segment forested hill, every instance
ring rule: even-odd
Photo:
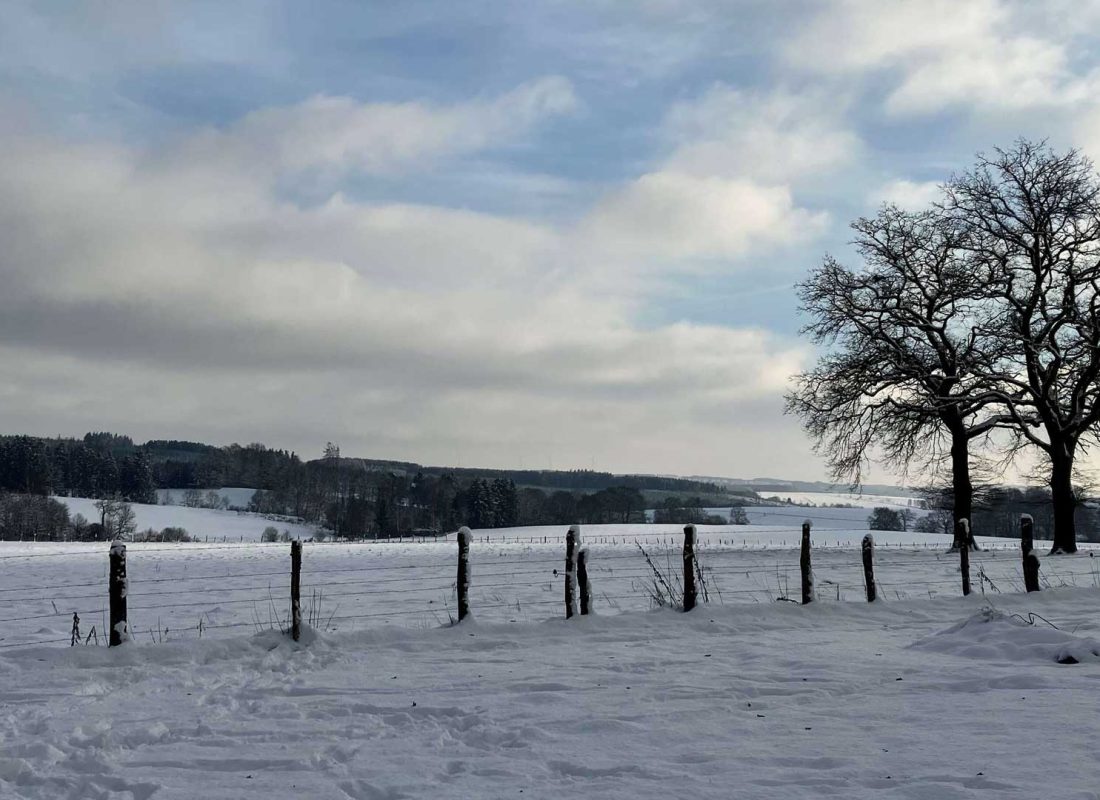
[[[341,470],[395,474],[411,478],[417,475],[449,476],[462,483],[478,479],[511,481],[518,486],[585,492],[621,487],[699,495],[756,496],[750,488],[721,486],[713,482],[653,475],[620,475],[590,470],[510,470],[426,466],[411,462],[376,459],[342,458],[337,455],[305,462],[295,453],[258,444],[220,446],[180,440],[152,440],[138,445],[129,436],[97,431],[80,438],[47,438],[0,434],[0,489],[17,492],[99,496],[117,493],[134,501],[149,500],[156,488],[202,488],[232,486],[274,490],[311,468],[338,465]]]
[[[419,473],[430,475],[448,474],[460,479],[500,479],[509,480],[520,486],[579,491],[595,491],[615,487],[626,487],[644,491],[650,490],[697,494],[724,494],[754,498],[756,494],[750,487],[726,487],[710,481],[644,474],[621,474],[589,470],[519,470],[433,466],[413,463],[370,459],[344,458],[341,463],[358,465],[367,470],[402,472],[410,476]]]

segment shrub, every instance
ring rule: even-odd
[[[189,542],[193,541],[188,532],[182,527],[174,527],[170,526],[163,529],[160,534],[162,542]]]
[[[886,507],[875,507],[868,519],[868,526],[870,530],[893,531],[901,531],[905,529],[904,520],[900,512]]]
[[[731,508],[729,523],[735,525],[749,525],[750,521],[744,508],[739,506]]]

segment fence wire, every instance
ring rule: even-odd
[[[131,635],[158,643],[226,631],[286,629],[290,615],[290,562],[285,544],[130,545],[126,594]],[[311,543],[306,547],[301,576],[303,619],[320,630],[346,630],[378,624],[445,625],[457,618],[456,553],[434,554],[446,545],[432,539],[433,549],[391,556],[382,542],[369,549],[345,544]],[[29,559],[28,567],[15,567],[15,584],[0,588],[0,648],[71,643],[74,635],[63,635],[74,614],[81,618],[80,641],[95,627],[97,641],[103,641],[108,612],[106,553],[67,549],[55,552],[2,555],[0,560]],[[490,548],[471,548],[471,606],[476,617],[502,622],[559,616],[564,603],[565,560],[562,548],[550,544],[564,536],[490,541]],[[675,602],[675,597],[656,599],[653,590],[681,591],[683,564],[680,538],[666,534],[585,537],[594,613],[615,613]],[[722,535],[697,542],[698,577],[711,603],[766,602],[797,599],[802,592],[797,536],[792,533],[790,546],[783,538],[765,545]],[[960,555],[925,542],[876,544],[875,575],[880,596],[903,598],[961,595]],[[816,598],[822,602],[863,600],[865,590],[860,548],[819,533],[811,550]],[[975,593],[1021,591],[1023,577],[1017,544],[1007,540],[970,553],[970,577]],[[1100,561],[1087,552],[1040,561],[1041,588],[1100,587]],[[46,566],[59,556],[75,559],[63,569]],[[527,552],[494,548],[496,544],[527,544]],[[59,570],[75,573],[73,581],[60,580]],[[415,563],[391,563],[399,558],[415,559]]]

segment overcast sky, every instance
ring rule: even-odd
[[[146,438],[187,438],[219,443],[260,441],[315,457],[330,439],[347,454],[457,465],[824,478],[797,421],[781,414],[788,376],[811,364],[792,287],[828,251],[845,257],[848,222],[887,199],[922,206],[951,171],[967,168],[975,153],[1028,135],[1100,155],[1100,2],[824,1],[406,2],[3,3],[0,31],[0,432],[71,435],[104,428]]]

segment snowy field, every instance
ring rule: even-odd
[[[134,635],[144,643],[236,636],[286,626],[289,604],[290,547],[286,544],[197,544],[128,544],[129,618]],[[451,539],[346,544],[305,543],[301,591],[306,614],[322,631],[337,632],[383,626],[431,628],[446,624],[456,615],[456,542]],[[0,650],[30,643],[69,644],[74,612],[80,616],[82,638],[95,629],[94,643],[105,629],[108,549],[104,543],[28,543],[0,542],[0,561],[9,577],[0,589]],[[539,622],[561,615],[565,529],[556,527],[476,531],[471,552],[471,604],[481,621],[510,624]],[[791,527],[700,526],[698,551],[712,604],[767,604],[800,596],[799,531]],[[595,611],[604,616],[649,609],[654,575],[639,544],[673,585],[682,573],[682,528],[675,525],[585,526]],[[881,596],[891,601],[959,595],[961,582],[958,555],[946,553],[949,538],[935,534],[876,532],[876,580]],[[816,591],[823,602],[861,602],[865,593],[859,545],[866,532],[819,529],[812,534]],[[1018,547],[1011,540],[978,538],[986,549],[970,556],[973,591],[993,595],[1017,592],[1023,588]],[[1078,555],[1042,559],[1041,579],[1047,587],[1100,587],[1100,561],[1085,544]]]
[[[918,499],[908,495],[896,495],[892,496],[856,493],[828,492],[760,492],[761,496],[770,499],[776,499],[785,500],[789,498],[795,503],[811,503],[817,506],[825,506],[838,503],[854,505],[870,509],[879,506],[896,509],[909,508],[916,510]]]
[[[847,495],[806,492],[791,492],[792,500],[802,503],[819,503],[823,506],[828,504],[843,503],[856,506],[852,508],[809,507],[790,505],[748,505],[743,507],[750,525],[783,526],[800,526],[803,519],[810,519],[815,528],[867,530],[867,521],[873,507],[880,506],[900,511],[904,509],[913,513],[915,519],[928,513],[925,509],[906,505],[906,497],[873,497],[869,495]],[[706,514],[728,518],[733,509],[727,505],[702,509]],[[646,511],[646,519],[653,519],[653,510]],[[785,493],[780,500],[787,500]]]
[[[270,519],[261,515],[242,512],[168,505],[131,504],[135,514],[138,531],[151,528],[159,531],[166,527],[183,527],[194,538],[203,543],[259,542],[266,527],[274,526],[281,532],[288,531],[292,538],[311,538],[315,532],[314,526]],[[762,527],[769,536],[777,529],[792,530],[796,533],[803,520],[810,519],[817,531],[866,532],[871,505],[857,508],[820,508],[753,506],[744,508],[751,527]],[[67,505],[71,514],[81,514],[91,522],[99,519],[94,499],[57,497],[59,501]],[[220,494],[234,500],[241,500],[250,489],[220,489]],[[705,509],[706,513],[729,518],[731,507]],[[872,502],[875,498],[866,497],[869,504],[903,508],[886,502]],[[177,503],[183,498],[177,489],[172,494]],[[651,533],[659,528],[645,525],[644,530]],[[734,532],[745,532],[744,526],[734,528]],[[678,527],[665,525],[661,531]],[[911,509],[919,516],[925,511]],[[801,492],[800,497],[814,494]],[[821,495],[836,498],[842,495]],[[831,502],[849,502],[849,500],[836,500]],[[862,534],[853,540],[857,544]],[[630,526],[631,532],[639,526]]]
[[[159,532],[166,527],[182,527],[194,538],[201,541],[224,542],[259,541],[265,528],[273,526],[281,532],[288,531],[291,538],[307,538],[313,536],[314,526],[289,522],[271,520],[261,515],[234,511],[134,503],[130,506],[134,509],[138,532],[151,528]],[[99,521],[99,515],[94,499],[83,498],[55,497],[67,506],[71,515],[81,514],[89,521]]]
[[[776,527],[800,525],[803,520],[809,519],[816,530],[860,530],[864,532],[868,531],[868,519],[872,512],[870,507],[842,508],[809,508],[786,506],[774,507],[756,506],[744,508],[750,525]],[[880,502],[875,505],[901,510],[907,506]],[[915,519],[929,513],[923,510],[911,508]],[[728,517],[728,510],[716,508],[715,512],[724,512]]]
[[[548,608],[523,625],[494,622],[475,605],[475,618],[455,627],[376,627],[321,633],[296,647],[274,631],[241,631],[231,637],[107,648],[42,646],[1,650],[0,797],[44,800],[88,798],[143,800],[330,798],[729,798],[954,798],[1094,800],[1100,797],[1096,698],[1100,682],[1100,593],[1094,588],[1062,588],[1029,595],[939,596],[877,603],[713,603],[686,614],[665,610],[551,620]],[[258,567],[264,556],[203,555],[204,569]],[[411,563],[443,554],[406,545],[388,558]],[[59,581],[77,560],[45,557]],[[172,571],[168,556],[147,554],[140,562]],[[482,576],[489,572],[485,543],[474,549]],[[501,546],[495,558],[541,554]],[[925,553],[900,550],[889,555],[920,562]],[[361,553],[372,564],[386,559],[372,548]],[[345,563],[355,555],[343,551],[329,563]]]

